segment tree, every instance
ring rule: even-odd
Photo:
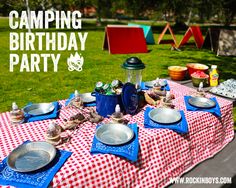
[[[224,24],[227,26],[229,26],[232,22],[236,14],[236,4],[235,0],[221,0],[222,8],[223,8],[224,20]]]

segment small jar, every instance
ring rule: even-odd
[[[115,111],[110,117],[112,121],[112,123],[124,123],[124,116],[120,109],[120,107],[118,103],[115,108]]]
[[[51,123],[50,123],[46,132],[45,137],[46,141],[54,145],[58,145],[56,144],[60,143],[61,139],[60,133],[61,135],[61,127],[57,124],[53,122]]]
[[[24,122],[24,112],[20,109],[18,107],[16,103],[14,101],[12,104],[12,111],[10,113],[10,120],[12,124],[19,124]]]

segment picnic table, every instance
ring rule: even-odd
[[[171,81],[168,81],[171,91],[175,96],[174,103],[177,109],[183,109],[188,123],[189,134],[180,134],[168,129],[145,129],[143,124],[144,120],[143,111],[133,116],[127,115],[131,123],[137,122],[139,129],[138,135],[140,148],[138,162],[131,162],[126,159],[110,154],[100,154],[92,155],[90,151],[96,127],[96,125],[89,122],[81,124],[78,132],[73,137],[70,143],[56,147],[73,152],[71,156],[53,178],[50,186],[55,187],[146,187],[163,187],[170,184],[170,178],[178,177],[191,169],[199,163],[213,156],[224,148],[234,138],[233,123],[233,105],[231,101],[216,97],[221,109],[221,118],[217,117],[210,113],[199,111],[195,112],[187,111],[183,99],[185,95],[188,95],[195,90]],[[44,135],[49,123],[52,121],[62,124],[64,119],[68,119],[72,115],[77,113],[77,109],[66,108],[62,108],[58,119],[52,120],[46,120],[14,125],[10,124],[9,112],[0,114],[0,160],[2,160],[15,148],[27,140],[34,141],[45,140]],[[60,104],[64,106],[66,100],[60,100]]]
[[[177,81],[173,81],[182,85],[184,85],[191,88],[195,89],[199,88],[194,86],[193,87],[192,80],[190,79],[185,79],[187,80]],[[233,102],[233,105],[235,108],[236,104],[236,99],[233,99],[222,96],[219,96],[225,99]],[[211,93],[209,91],[213,88],[209,86],[201,88],[203,89],[203,91]],[[168,80],[171,80],[171,78],[169,77],[165,78]]]

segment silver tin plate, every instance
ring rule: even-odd
[[[145,86],[151,88],[153,88],[156,83],[156,80],[152,80],[154,81],[149,81],[145,82]]]
[[[167,85],[167,81],[163,79],[159,80],[158,84],[162,87],[166,86]]]
[[[215,100],[214,102],[213,100],[203,97],[191,97],[191,99],[190,97],[188,101],[189,103],[189,104],[195,107],[202,108],[212,108],[216,106]]]
[[[84,94],[80,94],[81,100],[82,98],[83,103],[88,103],[95,102],[96,101],[96,97],[91,95],[91,93],[82,93]]]
[[[157,108],[152,110],[151,110],[148,115],[149,115],[149,118],[155,122],[162,124],[172,124],[177,122],[181,120],[182,117],[181,116],[180,112],[178,110],[167,108]]]
[[[35,115],[33,116],[42,115],[52,112],[55,108],[55,105],[54,107],[53,103],[37,103],[29,105],[24,108],[23,109],[24,112],[30,115]]]
[[[124,144],[128,142],[134,137],[134,133],[132,129],[127,126],[126,125],[117,123],[118,124],[104,124],[102,125],[96,130],[95,137],[101,142],[108,145],[120,145]]]
[[[18,147],[12,151],[9,155],[7,159],[7,163],[9,167],[15,171],[20,172],[29,172],[37,170],[45,166],[51,162],[54,158],[56,154],[56,150],[54,146],[46,142],[28,142],[30,143],[23,144]]]

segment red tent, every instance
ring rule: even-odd
[[[199,26],[190,26],[186,32],[178,47],[179,48],[184,45],[188,42],[191,36],[193,36],[195,41],[195,43],[198,49],[199,47],[199,50],[202,46],[204,42],[204,41],[201,30]]]
[[[108,49],[110,54],[120,54],[139,53],[146,53],[148,52],[146,42],[146,40],[144,36],[143,29],[139,27],[132,27],[120,25],[108,25],[105,29],[105,36],[104,40],[103,49],[104,50]]]

